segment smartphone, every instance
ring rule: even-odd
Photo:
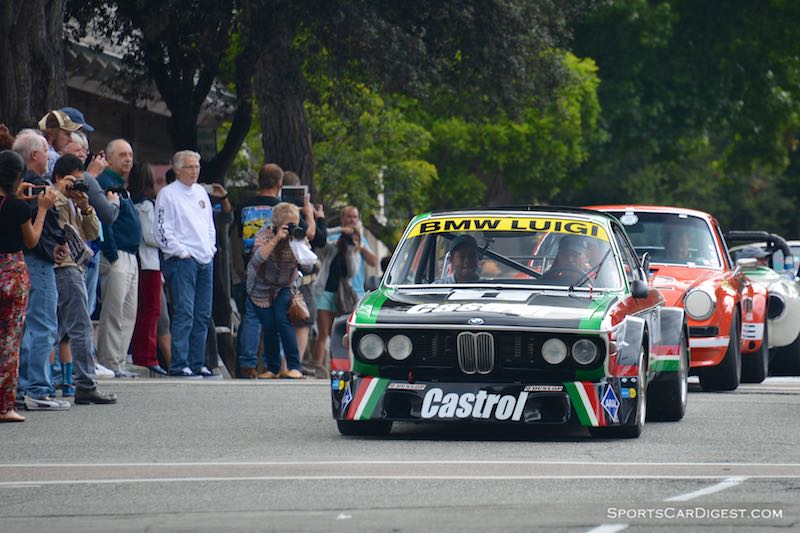
[[[46,192],[49,186],[45,185],[38,185],[26,183],[24,189],[26,196],[32,198],[43,192]]]
[[[308,191],[308,187],[304,185],[298,186],[283,186],[281,189],[281,201],[292,203],[301,208],[305,206],[305,198]]]
[[[214,192],[214,188],[213,184],[209,184],[206,183],[202,184],[201,184],[208,194],[210,195]]]

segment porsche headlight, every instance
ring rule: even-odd
[[[554,365],[561,363],[566,359],[568,352],[566,344],[561,339],[555,338],[551,338],[543,343],[541,350],[542,356],[547,363]]]
[[[387,351],[391,357],[397,360],[405,360],[412,354],[412,343],[409,337],[405,335],[400,334],[392,337],[387,344]]]
[[[712,294],[702,289],[696,289],[687,293],[684,302],[684,308],[689,317],[695,320],[701,321],[710,317],[714,312],[716,305],[716,299]]]
[[[359,340],[359,350],[361,355],[368,360],[374,360],[381,356],[384,350],[384,342],[381,337],[375,334],[367,334]]]
[[[598,351],[596,344],[588,339],[581,339],[572,344],[572,358],[579,364],[584,365],[588,365],[594,362],[596,359]]]

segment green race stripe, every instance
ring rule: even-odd
[[[370,397],[361,417],[362,420],[367,420],[371,418],[376,407],[382,398],[383,394],[387,387],[390,380],[386,379],[375,378],[377,382]]]
[[[577,389],[577,385],[572,382],[565,382],[564,384],[569,396],[573,407],[579,418],[582,426],[592,426],[592,424],[587,413],[582,399]]]
[[[362,362],[354,358],[353,361],[353,372],[360,373],[365,375],[374,376],[378,376],[378,366],[375,364],[371,364]]]
[[[661,372],[662,371],[670,371],[675,372],[679,371],[680,367],[680,360],[655,360],[652,367],[653,371]]]
[[[576,371],[576,378],[581,381],[596,381],[601,378],[605,376],[605,368],[601,366],[597,368],[589,370],[580,370],[580,369]]]
[[[378,290],[374,291],[362,302],[357,311],[356,316],[356,324],[376,324],[380,309],[388,298],[385,288]]]

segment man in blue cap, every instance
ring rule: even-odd
[[[542,276],[542,280],[552,282],[567,284],[574,282],[585,274],[588,257],[588,242],[586,237],[575,235],[565,235],[558,241],[558,250],[556,256],[550,269]]]
[[[480,276],[478,270],[479,265],[478,246],[477,241],[471,235],[463,234],[455,237],[452,241],[449,254],[449,260],[453,273],[433,282],[437,284],[466,283],[480,281]]]
[[[73,107],[65,107],[63,108],[59,109],[69,117],[72,122],[82,125],[82,131],[89,133],[95,131],[95,128],[94,128],[86,122],[83,113],[79,110]]]

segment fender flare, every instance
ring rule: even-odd
[[[627,316],[616,333],[617,355],[617,361],[619,365],[628,366],[638,366],[640,363],[639,359],[641,346],[644,338],[646,321],[641,318],[633,316]]]

